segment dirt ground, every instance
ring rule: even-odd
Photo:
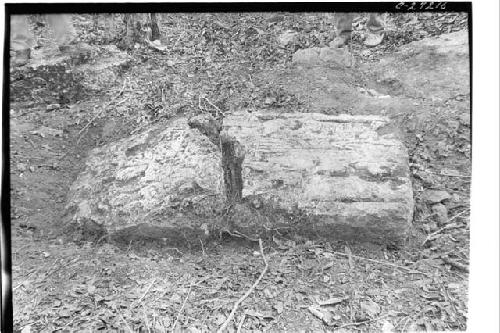
[[[357,16],[351,49],[357,63],[353,68],[333,67],[326,71],[292,66],[291,55],[299,48],[327,45],[332,38],[333,24],[330,16],[322,14],[251,14],[163,14],[161,24],[163,51],[143,45],[128,51],[132,59],[130,66],[118,69],[110,86],[53,108],[50,97],[10,99],[10,149],[14,314],[16,331],[115,330],[150,332],[177,331],[201,332],[215,331],[224,324],[234,306],[267,267],[255,290],[240,304],[226,329],[230,331],[327,331],[344,332],[466,330],[469,247],[470,148],[470,96],[467,37],[465,14],[392,14],[387,17],[387,36],[383,44],[371,49],[362,46],[364,15]],[[291,112],[313,112],[388,115],[401,129],[409,152],[415,200],[414,230],[405,247],[396,250],[368,244],[326,243],[289,235],[264,240],[263,257],[258,243],[224,234],[200,243],[166,244],[152,239],[123,243],[104,238],[89,240],[78,234],[64,234],[62,223],[67,191],[84,164],[87,151],[177,115],[196,113],[200,95],[224,110],[243,108],[276,109]],[[105,45],[102,29],[94,30],[91,15],[78,15],[74,20],[81,39],[99,50]],[[445,191],[450,196],[445,202],[447,221],[439,221],[439,211],[433,211],[426,200],[429,190]],[[276,38],[289,28],[299,33],[296,40],[282,47]],[[37,26],[35,32],[42,42],[50,39],[46,28]],[[48,41],[42,48],[55,47]]]

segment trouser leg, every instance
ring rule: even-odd
[[[336,47],[341,47],[349,43],[351,36],[352,30],[352,26],[354,15],[353,13],[335,13],[334,21],[336,29],[336,37],[331,44],[331,46]]]
[[[337,31],[337,35],[348,34],[352,33],[352,24],[354,16],[354,14],[352,13],[336,13],[335,25]]]
[[[113,14],[102,14],[104,26],[104,34],[105,40],[109,42],[111,40],[115,37],[115,32],[116,28]]]

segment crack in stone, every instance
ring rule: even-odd
[[[216,119],[208,114],[193,116],[188,121],[188,125],[192,128],[198,129],[201,133],[209,138],[215,145],[219,147],[222,155],[221,160],[224,183],[225,185],[226,199],[229,204],[240,202],[242,198],[243,181],[242,176],[242,165],[245,155],[244,147],[233,137],[225,135],[221,135],[222,125],[222,119]]]

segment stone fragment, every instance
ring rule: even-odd
[[[260,228],[279,228],[300,230],[306,233],[329,238],[364,239],[379,241],[404,238],[411,224],[413,208],[413,198],[408,166],[407,152],[387,118],[375,116],[330,116],[322,114],[274,113],[254,113],[240,112],[225,117],[222,134],[240,143],[244,152],[244,158],[241,166],[242,202],[248,202],[250,208],[239,207],[235,217],[234,225],[242,228],[242,232],[251,234]],[[254,205],[255,198],[259,199],[262,205]],[[267,215],[262,221],[254,216]]]
[[[292,42],[297,38],[298,34],[297,32],[290,30],[288,30],[284,32],[278,37],[279,44],[283,47]]]
[[[449,200],[450,196],[448,192],[443,190],[429,190],[424,193],[424,199],[427,203],[431,204],[440,203],[444,201],[445,200]]]
[[[438,203],[439,204],[434,204],[431,208],[432,213],[435,214],[437,223],[440,227],[447,223],[448,221],[448,211],[445,205]]]
[[[47,105],[46,110],[49,111],[50,111],[60,108],[60,105],[57,103],[53,103],[55,104],[51,104]]]
[[[183,239],[192,235],[206,235],[206,225],[214,221],[217,215],[224,210],[226,199],[222,170],[221,154],[219,148],[197,129],[189,127],[184,117],[171,122],[166,126],[157,126],[144,132],[91,151],[87,160],[85,169],[71,186],[66,209],[67,213],[67,222],[85,226],[92,226],[109,233],[122,232],[146,237]]]

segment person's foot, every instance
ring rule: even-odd
[[[26,65],[31,57],[31,50],[28,48],[26,49],[14,51],[14,54],[12,59],[13,61],[13,65],[17,67],[23,66]]]
[[[340,48],[345,46],[348,44],[349,44],[351,38],[351,34],[343,34],[336,37],[335,38],[329,45],[333,48]]]
[[[368,33],[368,35],[367,37],[364,41],[364,45],[369,47],[373,47],[377,46],[381,44],[384,38],[385,35],[382,31],[381,33]]]

